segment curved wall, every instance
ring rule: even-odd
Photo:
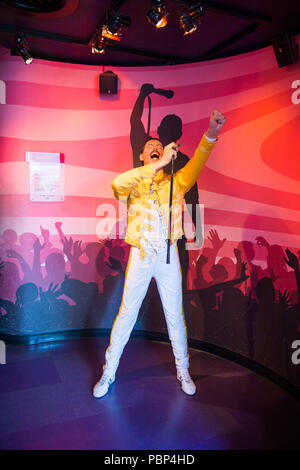
[[[36,60],[28,67],[18,58],[2,56],[0,60],[0,82],[1,222],[0,333],[7,335],[27,335],[57,331],[111,327],[120,303],[128,250],[122,238],[126,224],[126,211],[113,198],[110,182],[119,173],[133,167],[134,153],[148,122],[148,99],[141,100],[140,90],[143,84],[150,83],[156,88],[171,89],[175,93],[171,99],[152,93],[150,134],[155,137],[163,117],[172,115],[165,131],[169,137],[182,122],[181,158],[190,157],[207,125],[210,112],[218,108],[227,116],[227,123],[198,181],[199,201],[203,204],[202,217],[205,244],[201,250],[191,242],[184,260],[186,321],[190,337],[215,344],[256,360],[300,387],[298,350],[300,346],[300,325],[299,296],[295,266],[300,253],[300,153],[299,130],[300,96],[300,63],[278,69],[272,47],[230,58],[182,66],[135,68],[110,68],[119,76],[119,91],[117,96],[99,96],[98,85],[100,67],[66,64]],[[64,154],[65,194],[63,201],[39,202],[30,200],[30,165],[25,159],[25,151]],[[167,332],[155,285],[151,284],[135,328],[141,330]],[[138,98],[144,106],[141,121],[135,106]],[[243,261],[247,263],[247,280],[240,277]],[[186,210],[186,229],[191,227]],[[288,247],[291,252],[289,261],[286,251]]]

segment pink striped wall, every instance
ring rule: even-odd
[[[227,239],[218,256],[233,258],[233,249],[242,239],[254,243],[255,257],[253,261],[266,267],[266,255],[263,248],[256,245],[256,237],[262,235],[272,244],[279,244],[284,250],[287,246],[296,253],[300,248],[300,152],[299,123],[300,105],[292,103],[292,83],[300,79],[300,63],[278,69],[272,47],[235,57],[182,66],[138,68],[111,68],[119,77],[119,92],[117,97],[99,97],[97,82],[101,67],[66,64],[36,60],[28,67],[20,59],[2,56],[0,60],[0,80],[5,83],[2,87],[0,133],[1,214],[0,238],[3,260],[9,260],[6,255],[8,230],[14,231],[15,245],[21,253],[20,235],[30,232],[41,239],[40,226],[49,230],[52,247],[62,249],[54,221],[60,221],[66,235],[85,242],[98,241],[97,224],[101,218],[97,213],[98,205],[111,203],[120,218],[118,205],[111,195],[110,182],[116,174],[132,167],[132,157],[129,137],[131,111],[143,83],[151,83],[157,88],[174,89],[174,98],[169,100],[157,95],[152,95],[152,135],[156,135],[157,126],[166,114],[178,114],[183,122],[183,135],[180,141],[182,151],[190,156],[206,128],[211,109],[220,109],[227,117],[226,126],[198,181],[200,200],[205,206],[205,237],[211,229],[217,229],[220,237]],[[29,167],[25,160],[25,151],[59,152],[65,154],[66,172],[66,197],[63,203],[31,202],[29,196]],[[189,282],[191,287],[194,275],[192,261],[200,254],[199,250],[191,253]],[[206,237],[204,248],[211,244]],[[146,126],[146,111],[143,119]]]

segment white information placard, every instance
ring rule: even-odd
[[[34,202],[47,202],[64,201],[65,197],[65,167],[64,163],[61,163],[61,158],[60,154],[37,152],[26,152],[26,161],[28,161],[30,166],[30,200]]]

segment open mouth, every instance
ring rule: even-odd
[[[152,159],[159,159],[160,157],[160,156],[157,152],[153,152],[153,154],[152,152],[150,156],[151,158]]]

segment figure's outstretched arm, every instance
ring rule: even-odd
[[[225,116],[219,111],[215,110],[210,114],[209,128],[203,136],[193,156],[185,166],[175,174],[175,178],[183,193],[185,193],[194,185],[198,178],[204,165],[208,158],[220,131],[223,127],[226,121]]]

